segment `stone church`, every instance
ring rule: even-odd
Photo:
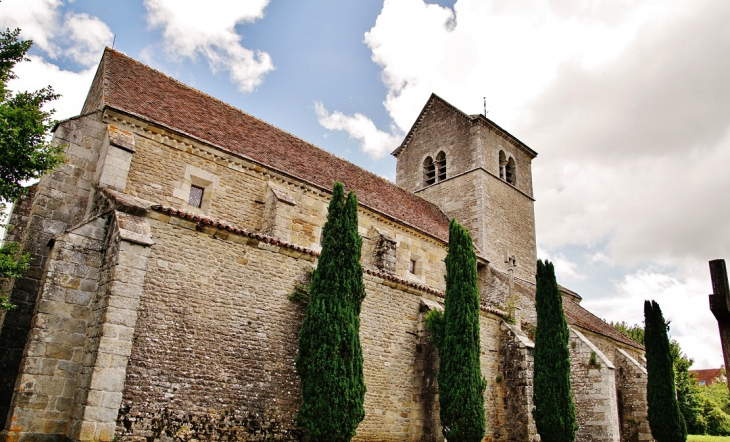
[[[442,308],[449,218],[455,218],[471,231],[477,252],[481,310],[481,366],[489,387],[485,390],[486,441],[539,441],[531,416],[536,244],[531,164],[537,153],[483,115],[467,115],[434,94],[430,97],[404,141],[392,153],[397,159],[397,185],[118,53],[106,49],[80,115],[56,124],[53,141],[65,146],[66,163],[40,181],[15,207],[7,240],[19,241],[32,258],[32,267],[11,285],[11,301],[19,306],[4,316],[0,338],[0,441],[125,441],[130,442],[299,440],[302,435],[294,420],[301,400],[294,363],[304,306],[288,298],[308,278],[317,261],[321,231],[334,181],[357,193],[367,296],[362,306],[361,331],[367,389],[364,420],[357,430],[356,441],[442,441],[438,410],[437,359],[423,322],[426,311]],[[566,317],[570,325],[571,377],[581,441],[652,441],[646,418],[646,373],[643,347],[624,336],[580,306],[580,295],[562,288]]]

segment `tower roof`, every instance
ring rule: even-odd
[[[432,93],[424,107],[406,136],[400,146],[394,150],[391,154],[396,157],[405,149],[411,140],[415,132],[423,121],[424,117],[433,104],[437,101],[442,103],[464,118],[468,119],[472,123],[479,123],[484,124],[491,129],[498,133],[503,137],[513,142],[517,147],[521,149],[532,158],[536,157],[537,153],[525,144],[482,114],[470,115],[465,113],[434,93]]]

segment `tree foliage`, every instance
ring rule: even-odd
[[[683,352],[678,341],[671,338],[669,345],[675,379],[674,379],[679,409],[685,422],[688,433],[698,435],[706,434],[715,435],[730,435],[730,397],[725,383],[718,383],[705,387],[699,386],[697,376],[688,372],[694,361]],[[644,345],[644,327],[637,324],[630,325],[626,321],[609,323],[627,336]]]
[[[357,222],[357,198],[351,191],[345,202],[343,184],[335,183],[332,198],[329,205],[327,220],[322,232],[322,250],[309,287],[309,300],[299,337],[299,352],[296,363],[302,386],[302,404],[297,417],[299,424],[306,428],[312,442],[338,442],[349,441],[355,434],[357,427],[364,417],[364,397],[366,389],[364,382],[362,352],[359,339],[360,311],[365,295],[362,267],[360,263],[362,240],[358,233]]]
[[[667,331],[667,324],[664,319],[659,305],[654,301],[645,301],[644,307],[645,323],[645,341],[648,378],[647,385],[648,419],[654,439],[658,442],[685,442],[687,435],[686,425],[679,408],[677,400],[673,363]]]
[[[12,68],[19,62],[25,60],[25,55],[32,45],[30,40],[19,40],[20,29],[0,31],[0,203],[4,204],[14,201],[25,193],[26,189],[22,184],[29,180],[36,179],[62,162],[61,147],[50,145],[47,141],[47,136],[53,124],[51,117],[53,111],[43,111],[42,106],[58,98],[50,86],[34,92],[22,92],[12,93],[7,87],[7,81],[16,78]]]
[[[433,310],[426,316],[426,323],[437,351],[439,360],[439,370],[438,375],[440,415],[443,435],[446,439],[461,442],[477,442],[483,439],[486,428],[486,421],[484,405],[484,393],[487,383],[481,374],[480,355],[481,354],[479,313],[480,305],[475,254],[472,239],[466,229],[452,218],[449,228],[449,247],[446,259],[446,291],[444,313]]]
[[[28,190],[23,185],[29,180],[38,178],[62,162],[61,147],[54,147],[47,143],[47,135],[53,123],[51,119],[52,111],[43,111],[42,106],[58,97],[50,87],[33,92],[22,92],[12,93],[7,86],[8,81],[17,78],[13,71],[14,65],[26,59],[25,55],[32,45],[32,41],[19,39],[20,29],[11,30],[0,31],[0,214],[0,223],[4,222],[4,211],[7,203],[14,202]],[[27,268],[29,258],[28,254],[20,254],[17,243],[8,243],[0,248],[0,284],[19,275]],[[0,292],[0,310],[9,310],[15,306]]]
[[[569,333],[562,306],[562,298],[556,282],[553,264],[548,261],[537,260],[536,310],[537,314],[537,326],[535,334],[534,367],[533,375],[534,399],[535,408],[533,414],[537,428],[543,442],[573,442],[577,428],[575,414],[575,407],[572,396],[570,382],[570,361],[568,345]]]

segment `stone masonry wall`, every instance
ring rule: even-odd
[[[434,100],[423,116],[407,147],[397,156],[396,173],[396,183],[407,190],[413,192],[426,187],[423,174],[424,160],[430,155],[434,160],[440,151],[445,151],[447,164],[447,178],[466,172],[472,169],[476,163],[477,150],[468,148],[472,142],[470,134],[471,123],[463,114],[439,100]]]
[[[150,252],[144,289],[140,300],[139,315],[117,425],[117,435],[120,441],[154,441],[172,437],[212,440],[225,436],[231,440],[296,440],[298,432],[293,420],[299,405],[299,380],[294,369],[298,332],[303,316],[304,307],[287,299],[296,284],[305,280],[313,264],[312,257],[213,228],[198,232],[194,223],[152,211],[151,229],[156,242]]]
[[[129,171],[126,193],[149,201],[226,221],[253,231],[267,230],[285,237],[295,244],[319,250],[321,228],[325,223],[329,194],[250,163],[243,159],[180,138],[174,134],[150,127],[143,127],[113,115],[107,119],[116,126],[135,134],[135,150]],[[417,232],[361,206],[359,210],[360,234],[364,237],[363,265],[375,266],[374,241],[379,240],[371,232],[372,227],[396,240],[396,260],[394,273],[401,277],[442,290],[445,286],[443,260],[446,255],[445,243]],[[184,177],[186,169],[191,166],[220,178],[208,212],[192,208],[184,201],[173,195]],[[417,260],[416,273],[410,273],[410,259]],[[287,201],[275,196],[272,189],[285,193]]]
[[[526,196],[518,192],[510,185],[490,175],[484,174],[485,200],[481,211],[487,215],[486,232],[486,249],[487,257],[495,268],[506,272],[509,266],[505,262],[505,255],[515,256],[517,263],[514,272],[515,276],[530,281],[535,281],[535,264],[537,260],[535,232],[534,202]]]
[[[122,441],[157,441],[168,437],[210,439],[224,437],[251,440],[295,440],[299,435],[294,419],[299,405],[299,380],[294,367],[298,330],[303,318],[304,307],[287,299],[297,283],[304,280],[314,264],[307,255],[214,228],[199,228],[192,222],[151,211],[151,227],[156,243],[150,250],[147,273],[117,427],[117,437]],[[379,441],[409,441],[422,412],[413,392],[418,354],[418,322],[421,297],[435,296],[387,279],[366,274],[365,281],[367,294],[361,314],[361,334],[367,391],[365,402],[366,418],[359,426],[356,440]],[[490,382],[487,394],[493,394],[498,368],[496,345],[498,321],[487,315],[482,315],[482,372]],[[504,420],[494,406],[499,403],[489,396],[486,411],[491,432],[492,422]]]
[[[501,424],[503,439],[512,442],[536,442],[540,439],[532,416],[533,404],[532,398],[533,392],[533,369],[534,365],[533,354],[534,344],[518,327],[502,322],[499,345],[501,382],[503,390],[504,418]]]
[[[24,233],[23,250],[31,254],[31,265],[24,277],[16,279],[9,299],[19,307],[8,312],[4,319],[0,333],[0,429],[4,426],[22,356],[23,348],[28,336],[37,296],[50,247],[49,240],[63,233],[69,226],[81,223],[91,191],[99,151],[106,132],[106,125],[99,122],[97,113],[83,117],[68,120],[60,124],[54,134],[53,143],[66,145],[64,151],[67,161],[58,169],[43,178],[38,185],[32,209]]]
[[[48,260],[47,275],[44,279],[42,294],[36,306],[32,329],[20,367],[20,372],[12,399],[13,412],[7,425],[5,436],[19,437],[26,434],[45,433],[64,435],[68,432],[76,389],[76,378],[84,358],[84,349],[87,338],[87,325],[91,315],[92,298],[98,286],[105,242],[107,218],[99,218],[57,238]]]
[[[644,366],[622,349],[618,349],[614,360],[616,367],[616,382],[620,427],[621,442],[653,441],[647,418],[647,372]]]
[[[575,404],[578,427],[576,434],[576,441],[583,442],[619,442],[619,432],[618,411],[616,397],[616,387],[613,364],[599,349],[574,328],[570,328],[571,387]]]

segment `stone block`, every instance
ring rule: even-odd
[[[125,373],[124,369],[110,368],[104,369],[96,369],[92,375],[90,386],[91,390],[97,390],[113,392],[121,392],[124,386]],[[117,418],[115,414],[113,419]]]

